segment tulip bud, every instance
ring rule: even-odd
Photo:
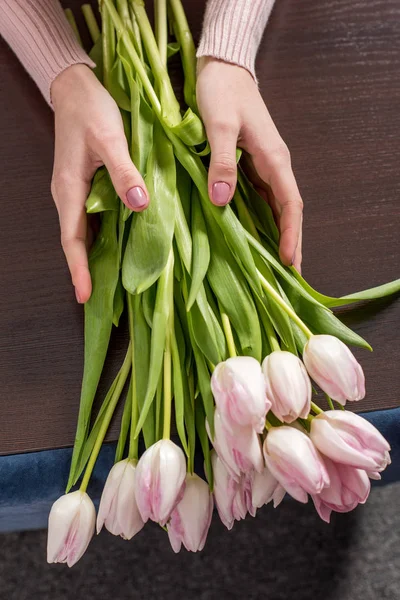
[[[252,483],[252,504],[255,508],[259,508],[272,501],[275,509],[280,504],[284,497],[286,492],[269,470],[268,468],[264,468],[263,473],[255,473]]]
[[[250,426],[239,426],[224,422],[223,417],[217,408],[214,414],[214,423],[215,433],[214,440],[211,439],[208,424],[206,424],[209,436],[219,456],[233,477],[239,480],[241,474],[254,470],[261,472],[263,469],[263,463],[261,447],[259,437],[255,430]]]
[[[135,474],[137,461],[126,459],[115,464],[108,475],[102,495],[97,518],[97,532],[98,534],[104,525],[113,535],[119,535],[124,539],[130,539],[143,528],[144,524],[138,509],[135,497]]]
[[[266,381],[266,390],[267,396],[272,404],[271,408],[274,414],[282,421],[289,423],[294,422],[298,417],[307,418],[310,411],[312,389],[310,380],[306,370],[301,360],[295,355],[289,352],[283,351],[274,351],[265,358],[262,367]]]
[[[365,380],[363,370],[347,346],[336,337],[328,335],[313,335],[304,346],[303,359],[307,370],[312,379],[333,399],[345,405],[346,400],[357,401],[365,397]]]
[[[222,460],[220,459],[215,450],[211,451],[211,458],[213,473],[213,491],[216,507],[220,518],[222,522],[228,530],[232,529],[234,523],[234,519],[232,507],[234,498],[238,488],[238,483],[230,474]]]
[[[80,559],[86,550],[91,539],[94,533],[96,516],[94,504],[86,493],[79,490],[62,496],[53,504],[50,512],[48,524],[47,563],[67,563],[70,568]]]
[[[265,389],[265,383],[260,364],[255,358],[244,356],[232,357],[216,366],[211,379],[211,386],[217,407],[225,421],[234,425],[251,426],[259,433],[263,432],[265,425],[265,417],[271,405],[266,396]]]
[[[329,475],[330,482],[330,486],[322,490],[320,494],[314,495],[312,497],[315,507],[321,519],[329,523],[331,512],[348,512],[352,510],[359,504],[364,504],[368,497],[371,486],[367,473],[363,470],[333,462],[329,459],[325,457],[324,461]]]
[[[187,474],[186,479],[185,491],[181,500],[173,511],[167,527],[169,539],[173,550],[176,554],[180,551],[182,543],[188,551],[194,552],[201,551],[204,547],[207,535],[211,522],[213,507],[213,498],[208,485],[205,481],[196,475]]]
[[[186,462],[183,452],[178,446],[168,439],[163,439],[149,447],[141,457],[136,468],[135,494],[137,505],[144,524],[149,518],[163,526],[167,523],[172,512],[182,497],[186,472]]]
[[[310,436],[316,447],[326,456],[339,463],[345,464],[372,472],[382,472],[390,462],[390,445],[375,427],[365,419],[349,411],[335,410],[321,413],[311,421]]]
[[[329,485],[329,477],[322,458],[307,435],[296,428],[288,426],[281,426],[269,430],[265,439],[263,448],[265,461],[268,468],[281,485],[292,497],[301,502],[306,503],[308,499],[307,494],[319,494],[324,487]]]
[[[240,478],[235,495],[233,499],[232,508],[233,518],[238,521],[245,518],[248,512],[253,517],[255,516],[257,507],[254,506],[252,502],[252,485],[254,473],[250,472],[251,473],[243,473]]]

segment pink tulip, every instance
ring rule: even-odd
[[[294,422],[298,417],[307,418],[310,411],[312,389],[310,380],[306,370],[301,360],[295,355],[289,352],[283,351],[274,351],[265,358],[262,367],[265,376],[267,397],[271,401],[273,413],[282,421],[289,423]]]
[[[266,466],[262,473],[255,473],[252,482],[252,505],[256,508],[260,508],[264,505],[272,501],[275,509],[280,504],[284,497],[286,492]]]
[[[186,479],[186,484],[184,493],[181,500],[173,511],[167,527],[169,539],[173,550],[176,554],[180,551],[182,543],[187,550],[193,552],[201,551],[204,547],[206,540],[212,517],[213,507],[213,498],[208,485],[205,481],[196,475],[187,474]]]
[[[236,493],[233,499],[232,508],[232,512],[234,519],[238,521],[244,519],[248,513],[253,517],[255,516],[257,507],[252,504],[252,493],[253,473],[242,473],[238,483]]]
[[[87,494],[79,490],[62,496],[53,504],[50,512],[48,526],[47,563],[66,563],[70,568],[80,559],[86,550],[91,539],[94,533],[96,516],[93,503]]]
[[[98,534],[104,525],[113,535],[119,535],[124,539],[130,539],[143,528],[144,524],[138,509],[135,497],[135,474],[137,461],[126,459],[115,464],[109,474],[102,495],[97,520],[97,532]]]
[[[349,411],[335,410],[320,414],[312,420],[310,436],[316,447],[326,456],[339,463],[345,464],[374,473],[383,471],[390,462],[390,447],[387,441],[371,423],[359,416]]]
[[[178,446],[168,439],[163,439],[149,447],[141,457],[136,468],[135,497],[140,514],[144,523],[149,519],[159,523],[164,526],[170,518],[172,512],[182,497],[184,490],[186,471],[186,462],[183,452]]]
[[[238,488],[238,484],[237,480],[233,478],[223,462],[219,457],[214,449],[211,453],[211,460],[212,464],[214,485],[213,486],[213,491],[216,507],[220,518],[222,522],[228,530],[232,529],[234,522],[233,510],[232,509],[234,499]]]
[[[227,360],[217,365],[211,378],[211,385],[216,404],[225,421],[237,426],[252,426],[257,432],[262,433],[265,426],[265,417],[271,405],[266,396],[265,389],[265,383],[260,364],[253,357],[239,356]]]
[[[260,441],[258,435],[252,426],[240,426],[225,422],[218,408],[214,412],[214,421],[215,435],[214,440],[211,440],[221,460],[223,461],[233,477],[239,480],[241,474],[254,470],[261,472],[264,468]],[[207,422],[207,429],[210,437],[209,427]]]
[[[346,345],[337,338],[329,335],[313,335],[306,344],[303,353],[303,359],[307,370],[312,379],[333,399],[345,405],[346,400],[357,401],[365,397],[365,380],[362,368]]]
[[[330,486],[322,490],[320,494],[314,495],[312,497],[316,509],[322,520],[330,523],[330,516],[332,511],[339,512],[348,512],[352,510],[359,504],[364,504],[368,497],[371,486],[367,473],[363,470],[358,469],[349,466],[336,463],[325,457],[324,461],[330,478]]]
[[[288,426],[280,426],[269,430],[265,439],[263,448],[266,465],[273,475],[287,492],[298,501],[306,503],[308,499],[307,494],[319,494],[325,486],[329,486],[329,477],[322,458],[307,435],[296,428]]]

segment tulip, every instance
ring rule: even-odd
[[[271,405],[265,394],[265,382],[260,365],[255,358],[244,356],[232,357],[216,366],[211,379],[211,388],[218,408],[225,421],[237,426],[252,426],[257,432],[262,433],[265,426],[265,417]]]
[[[272,501],[275,509],[281,502],[286,492],[269,470],[268,468],[264,468],[263,473],[255,473],[252,483],[252,503],[253,507],[258,508]]]
[[[223,418],[218,408],[214,412],[214,423],[215,433],[214,440],[211,440],[219,456],[233,477],[239,480],[241,474],[254,470],[260,472],[264,469],[260,440],[258,435],[252,426],[240,426],[231,424],[224,422]],[[207,430],[211,439],[209,428],[207,423]]]
[[[136,468],[135,497],[140,514],[145,524],[149,518],[164,526],[170,518],[172,512],[182,497],[184,490],[186,471],[186,462],[183,452],[178,446],[168,439],[163,439],[149,447],[141,457]]]
[[[233,499],[232,508],[232,512],[234,519],[238,521],[245,518],[248,512],[253,517],[255,516],[257,507],[254,506],[252,502],[252,487],[254,472],[242,474],[238,483],[236,493]]]
[[[359,504],[364,504],[368,497],[371,486],[367,473],[363,470],[333,462],[325,457],[324,461],[330,478],[330,484],[329,488],[324,488],[320,494],[312,496],[315,507],[322,520],[330,523],[330,516],[332,511],[339,512],[348,512],[352,510]]]
[[[357,401],[365,397],[365,380],[362,368],[346,345],[337,338],[329,335],[314,335],[309,339],[304,348],[303,355],[304,363],[308,372],[311,377],[321,388],[325,392],[333,399],[345,406],[346,400]]]
[[[383,471],[390,462],[390,445],[375,427],[365,419],[349,411],[335,410],[320,414],[312,420],[310,434],[312,440],[317,448],[326,456],[336,462],[349,465],[359,469],[364,469],[372,473]]]
[[[233,503],[238,487],[238,482],[233,478],[223,462],[219,457],[215,450],[212,450],[211,455],[211,459],[213,474],[213,491],[216,507],[220,518],[222,522],[228,530],[232,529],[234,522],[233,510],[232,509]]]
[[[208,485],[205,481],[196,475],[187,474],[185,489],[182,499],[173,511],[167,527],[169,539],[173,550],[176,554],[180,551],[182,543],[188,551],[194,552],[201,551],[204,547],[207,535],[211,522],[213,507],[213,498]]]
[[[272,402],[272,412],[282,421],[289,423],[294,422],[298,417],[307,418],[310,411],[312,389],[310,380],[306,370],[301,360],[295,355],[289,352],[283,351],[275,351],[265,358],[262,367],[266,381],[266,391],[268,399]]]
[[[91,539],[94,533],[96,517],[95,508],[92,501],[86,493],[79,490],[62,496],[53,504],[50,512],[48,524],[47,563],[67,563],[70,568],[80,559],[86,550]]]
[[[124,539],[130,539],[143,528],[144,524],[138,509],[135,497],[135,474],[137,461],[126,459],[115,464],[109,474],[102,495],[97,520],[97,532],[98,534],[104,525],[113,535],[119,535]]]
[[[320,493],[324,487],[329,485],[329,477],[322,458],[307,435],[296,428],[288,426],[280,426],[269,430],[265,439],[263,448],[266,465],[273,475],[287,492],[298,501],[306,503],[308,499],[307,493],[314,494]]]

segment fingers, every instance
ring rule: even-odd
[[[300,274],[301,274],[302,253],[302,227],[301,225],[298,243],[295,253],[295,256],[293,261],[293,265]]]
[[[281,260],[285,265],[292,265],[296,260],[299,267],[299,255],[301,258],[301,232],[303,208],[303,204],[291,166],[289,151],[282,141],[273,149],[269,148],[252,154],[254,165],[258,174],[271,188],[274,198],[274,211],[278,221],[280,232],[280,239],[279,252]],[[295,254],[299,247],[299,254]]]
[[[235,190],[237,177],[236,151],[238,135],[238,129],[233,124],[223,123],[210,123],[207,129],[207,134],[211,149],[211,157],[208,178],[208,191],[211,201],[218,206],[225,206],[232,198]]]
[[[89,184],[74,177],[54,175],[52,183],[52,192],[58,210],[61,230],[61,242],[67,260],[78,303],[84,303],[90,298],[92,287],[88,263],[86,246],[87,226],[85,204],[89,189]]]
[[[126,137],[122,134],[99,141],[101,142],[97,150],[109,173],[115,189],[122,202],[131,210],[138,212],[143,210],[149,205],[149,196],[144,182],[142,177],[130,158]]]

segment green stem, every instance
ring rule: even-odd
[[[112,0],[102,0],[103,4],[106,8],[105,12],[108,13],[118,34],[122,39],[131,61],[134,68],[141,80],[145,91],[149,99],[153,109],[158,119],[161,120],[161,106],[160,102],[148,76],[144,66],[136,50],[128,32],[124,27],[121,19],[113,4]]]
[[[173,23],[175,35],[180,47],[182,62],[184,73],[184,97],[187,104],[194,112],[198,113],[198,109],[196,99],[196,65],[197,67],[196,51],[192,35],[189,27],[181,0],[169,0],[169,4],[173,15]]]
[[[222,323],[223,328],[228,348],[229,356],[232,357],[237,357],[236,349],[231,326],[230,321],[228,316],[220,307],[220,311]]]
[[[154,5],[155,11],[155,25],[157,44],[160,56],[161,62],[166,69],[167,65],[167,54],[168,34],[167,11],[167,0],[156,0]]]
[[[120,16],[123,22],[124,26],[128,27],[132,30],[132,26],[129,9],[128,0],[117,0],[117,9]]]
[[[261,244],[261,240],[250,213],[239,190],[237,188],[234,195],[234,201],[238,211],[238,216],[240,221],[245,229]]]
[[[71,27],[80,46],[83,46],[82,42],[78,28],[75,18],[71,9],[68,8],[64,10],[65,15]]]
[[[91,5],[89,4],[83,4],[81,7],[82,12],[92,40],[93,44],[97,41],[101,34],[98,24]]]
[[[279,351],[281,350],[279,342],[274,329],[270,320],[267,316],[263,321],[263,323],[268,340],[269,343],[271,347],[272,351]]]
[[[280,295],[264,277],[261,273],[257,270],[258,275],[262,286],[264,289],[273,299],[288,315],[298,326],[305,334],[310,339],[313,335],[309,328],[305,324],[298,316],[295,312],[283,299]]]
[[[171,343],[171,332],[174,326],[174,311],[173,288],[173,268],[174,256],[173,249],[171,249],[166,269],[168,269],[169,279],[167,283],[168,295],[168,309],[169,313],[165,344],[164,357],[163,384],[164,400],[163,404],[164,412],[163,417],[164,421],[163,432],[163,439],[170,439],[172,403],[172,366]]]
[[[127,302],[128,308],[128,315],[130,335],[131,353],[131,366],[132,370],[131,379],[131,422],[129,444],[129,459],[138,459],[138,445],[139,439],[137,435],[135,438],[134,434],[136,429],[139,412],[138,406],[137,387],[136,375],[135,356],[134,324],[133,307],[133,303],[129,301]]]
[[[160,375],[159,381],[156,392],[156,404],[155,427],[155,440],[158,441],[161,435],[161,424],[160,426],[161,420],[162,401],[163,383],[163,379]]]
[[[334,410],[334,406],[332,400],[329,396],[329,395],[325,393],[325,395],[328,405],[331,410]]]
[[[127,353],[120,371],[120,375],[111,400],[106,411],[94,446],[89,460],[80,487],[80,491],[86,492],[87,487],[94,467],[103,442],[110,423],[121,394],[123,388],[126,382],[131,366],[132,358],[131,345],[130,343]]]
[[[108,9],[108,4],[111,0],[104,0],[102,7],[102,28],[103,32],[102,37],[103,61],[103,83],[105,88],[109,91],[110,84],[109,77],[114,62],[116,45],[114,28],[111,13]],[[114,6],[112,6],[113,9],[118,16],[118,14]]]
[[[265,420],[265,427],[268,431],[269,430],[274,427],[273,426],[267,418]]]
[[[311,402],[311,407],[313,411],[317,414],[323,414],[324,412],[318,405],[313,402]]]
[[[142,38],[154,77],[157,82],[161,102],[163,117],[168,121],[168,125],[172,127],[180,123],[182,119],[180,111],[180,106],[176,98],[167,70],[162,61],[155,37],[144,6],[142,0],[131,0],[131,4],[133,8],[138,23]],[[103,0],[108,3],[111,0]]]

